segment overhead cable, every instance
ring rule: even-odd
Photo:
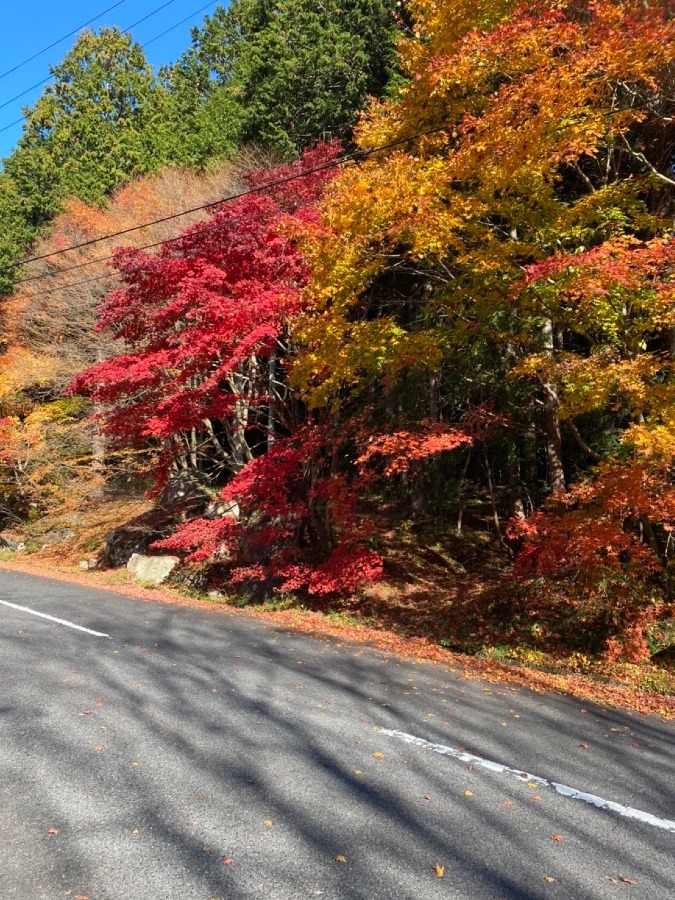
[[[167,34],[179,27],[186,22],[189,21],[202,12],[215,5],[220,0],[213,0],[209,3],[196,10],[178,22],[168,28],[164,31],[145,42],[142,46],[144,49]]]
[[[266,212],[253,216],[221,222],[191,231],[189,235],[181,234],[172,238],[164,239],[138,247],[132,247],[134,251],[139,252],[166,244],[173,243],[195,236],[214,231],[230,229],[235,226],[265,219],[286,212],[291,212],[291,208],[269,209]],[[107,272],[102,274],[74,282],[67,283],[45,290],[40,290],[40,297],[49,294],[62,291],[103,280],[118,277],[116,272]],[[70,271],[97,263],[109,261],[115,258],[115,253],[105,257],[101,257],[54,272],[25,279],[16,283],[21,284],[49,277],[56,277]],[[304,208],[312,204],[308,202],[294,205],[293,210]],[[144,265],[130,268],[127,272],[143,271]]]
[[[50,75],[29,87],[13,97],[0,104],[0,110],[29,93],[36,88],[41,86],[53,79],[54,75]],[[175,2],[175,0],[166,0],[166,2],[132,24],[121,30],[127,32],[153,16],[168,6]],[[22,118],[11,124],[0,129],[1,133],[26,118],[24,115]]]
[[[93,245],[109,239],[122,236],[150,226],[174,220],[189,214],[215,208],[253,194],[281,186],[309,175],[341,166],[352,161],[362,162],[377,153],[392,149],[420,138],[446,131],[450,125],[443,125],[404,137],[399,138],[386,144],[363,150],[357,150],[317,165],[239,192],[212,202],[189,208],[143,223],[103,235],[47,253],[26,258],[0,268],[0,274],[30,263],[54,257],[70,251]]]
[[[23,60],[4,72],[0,73],[0,80],[11,74],[56,46],[94,22],[114,9],[128,1],[126,0],[119,0],[116,3],[99,13],[95,16],[68,33],[42,49],[38,51],[31,56]]]

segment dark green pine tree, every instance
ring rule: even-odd
[[[396,69],[396,40],[400,33],[395,14],[396,0],[277,0],[234,0],[227,10],[219,7],[193,34],[192,46],[165,75],[167,86],[180,113],[194,127],[201,113],[201,128],[211,128],[211,132],[200,144],[216,152],[233,142],[256,143],[290,157],[321,138],[347,138],[369,96],[382,96]],[[192,127],[193,142],[200,128]]]
[[[158,117],[161,110],[161,91],[140,45],[116,28],[105,28],[98,32],[84,32],[62,62],[51,69],[54,79],[33,107],[27,110],[27,121],[17,147],[5,161],[4,168],[23,201],[26,225],[37,229],[57,213],[63,197],[76,196],[88,203],[100,203],[114,189],[132,177],[152,171],[166,159],[167,148],[162,146]]]

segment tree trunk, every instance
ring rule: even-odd
[[[248,426],[250,405],[246,391],[249,380],[244,376],[233,373],[228,376],[228,381],[231,389],[236,398],[234,406],[234,415],[231,421],[224,423],[236,471],[238,471],[254,458],[246,439],[246,431]]]
[[[98,496],[103,494],[105,482],[106,452],[106,442],[104,433],[95,422],[92,427],[91,444],[91,467],[95,480],[94,493]],[[102,407],[98,405],[94,405],[94,412],[97,417],[102,413]]]
[[[566,492],[566,484],[563,461],[561,430],[558,413],[559,407],[559,400],[556,389],[552,384],[545,383],[544,391],[543,425],[547,466],[547,479],[552,493]]]
[[[268,391],[269,398],[268,401],[267,424],[267,450],[269,451],[275,443],[276,437],[275,412],[275,390],[276,368],[276,353],[272,351],[269,358]]]
[[[566,492],[566,484],[563,461],[562,442],[559,414],[560,404],[556,386],[546,380],[543,385],[543,426],[547,466],[547,479],[552,493]],[[550,320],[546,319],[543,330],[545,350],[549,355],[553,356],[554,344],[553,324]]]

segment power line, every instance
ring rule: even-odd
[[[27,118],[24,114],[22,117],[7,125],[0,128],[0,134],[10,129],[24,121]]]
[[[36,88],[42,86],[52,79],[55,75],[51,74],[38,82],[32,85],[15,96],[0,104],[0,110],[29,93]],[[123,29],[123,33],[129,31],[135,27],[158,13],[169,5],[175,2],[175,0],[167,0],[162,5],[153,10],[145,16]],[[0,133],[6,130],[26,118],[24,115],[21,119],[4,128],[0,129]]]
[[[96,244],[109,239],[122,236],[150,226],[174,220],[195,212],[211,209],[244,197],[286,184],[303,177],[340,166],[354,160],[361,162],[377,153],[392,149],[419,138],[439,133],[451,126],[443,125],[405,137],[399,138],[389,143],[365,150],[358,150],[318,165],[239,192],[219,200],[193,207],[137,225],[104,235],[44,254],[30,257],[0,268],[0,273],[10,271],[27,264],[60,255],[67,252]]]
[[[182,234],[141,246],[132,248],[137,252],[176,242],[191,237],[214,231],[230,229],[235,226],[255,221],[259,221],[284,212],[305,208],[312,203],[308,201],[286,208],[273,209],[257,215],[223,222],[191,231],[189,235]],[[40,291],[40,296],[53,293],[115,277],[117,273],[107,272],[99,275]],[[22,284],[44,278],[57,277],[75,269],[114,259],[115,253],[105,257],[100,257],[59,271],[21,280],[16,284]],[[128,270],[132,272],[142,271],[145,266],[141,265]]]
[[[113,253],[106,256],[98,257],[55,271],[20,279],[15,282],[15,286],[45,279],[58,277],[72,271],[100,263],[113,260],[117,254]],[[280,210],[272,210],[258,216],[235,220],[204,227],[190,232],[190,236],[197,235],[224,228],[228,228],[236,224],[241,224],[263,218],[279,211]],[[186,238],[186,234],[182,233],[173,237],[160,240],[133,248],[137,252],[155,248],[163,245],[177,242]],[[297,208],[301,208],[308,204],[300,204]],[[75,285],[63,285],[64,289]]]
[[[188,21],[198,14],[215,5],[220,0],[213,0],[209,3],[196,10],[178,22],[168,28],[164,31],[150,39],[141,46],[145,49],[154,42],[158,40]]]
[[[42,49],[0,74],[0,80],[16,71],[73,35],[94,22],[101,17],[126,2],[128,0],[119,0],[116,3],[99,13],[95,16],[68,33]]]

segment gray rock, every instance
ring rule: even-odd
[[[0,550],[7,550],[15,552],[19,549],[19,543],[11,538],[5,537],[0,534]]]
[[[203,477],[191,470],[182,470],[171,473],[166,486],[162,494],[160,502],[163,507],[192,501],[197,505],[206,505],[213,495]]]
[[[181,558],[174,556],[147,556],[134,553],[127,563],[127,569],[136,581],[158,585],[164,583],[179,563]]]
[[[65,542],[75,537],[75,531],[67,528],[63,528],[61,529],[55,529],[47,533],[42,536],[42,549]]]
[[[203,497],[192,497],[174,501],[171,505],[157,507],[115,529],[106,536],[100,560],[104,566],[115,568],[126,565],[133,554],[145,555],[152,543],[172,534],[180,523],[197,516],[202,515],[207,505],[207,500]]]
[[[204,514],[204,518],[209,519],[215,519],[230,516],[236,521],[240,519],[240,508],[236,501],[228,501],[221,500],[211,502],[208,506]]]

